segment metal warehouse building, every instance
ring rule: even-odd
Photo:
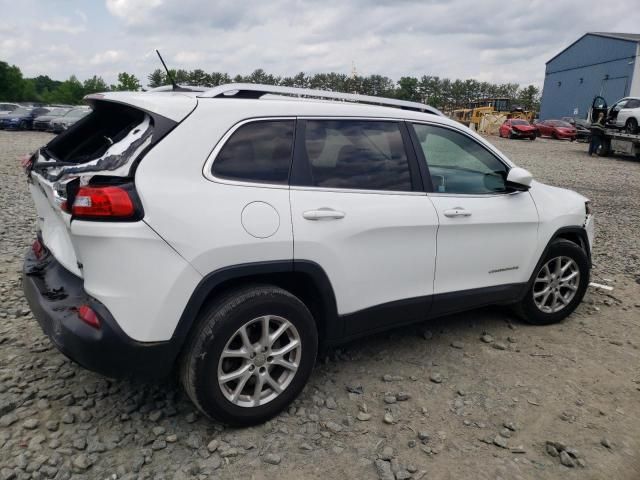
[[[593,32],[586,34],[552,58],[546,64],[545,79],[541,102],[540,119],[562,118],[566,116],[585,118],[595,96],[599,95],[604,97],[609,105],[626,96],[640,96],[640,34]]]

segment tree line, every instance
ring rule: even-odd
[[[294,76],[276,76],[258,68],[247,76],[239,75],[232,76],[223,72],[207,72],[201,69],[189,70],[170,70],[177,83],[183,85],[212,87],[232,82],[255,83],[336,91],[394,98],[425,103],[446,111],[467,106],[471,102],[477,99],[493,97],[507,97],[513,99],[514,103],[528,110],[539,110],[540,90],[533,85],[521,87],[515,83],[498,84],[471,79],[455,80],[428,75],[419,77],[405,76],[396,81],[388,77],[380,75],[359,76],[333,72],[312,74],[301,72]],[[33,78],[24,78],[19,68],[0,60],[0,101],[27,101],[49,103],[80,104],[84,95],[105,91],[142,90],[141,80],[126,72],[118,73],[118,83],[109,85],[100,76],[94,76],[81,82],[74,75],[64,81],[53,80],[44,74]],[[153,88],[170,83],[164,70],[157,69],[147,76],[147,87]]]

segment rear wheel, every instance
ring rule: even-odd
[[[516,308],[526,322],[538,325],[545,325],[559,322],[572,313],[581,301],[588,286],[590,270],[588,258],[585,252],[581,247],[570,241],[561,239],[553,242],[550,246],[530,285],[525,297]]]
[[[216,300],[199,318],[199,326],[188,343],[181,365],[181,378],[184,388],[195,405],[208,417],[231,425],[244,426],[263,422],[280,412],[299,394],[310,376],[316,357],[318,340],[315,322],[307,307],[296,297],[281,288],[266,285],[249,287],[233,291]]]
[[[629,118],[626,123],[625,126],[625,131],[630,134],[636,134],[638,131],[638,121],[634,118]]]
[[[28,123],[25,121],[21,121],[19,124],[19,129],[22,130],[27,130],[28,128]]]

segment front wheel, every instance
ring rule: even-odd
[[[318,340],[315,321],[304,303],[284,289],[267,285],[257,285],[232,291],[212,303],[199,318],[199,324],[188,343],[181,364],[181,382],[192,402],[208,417],[234,426],[246,426],[266,421],[287,407],[302,390],[311,373],[316,359]]]
[[[526,322],[537,325],[546,325],[560,322],[574,311],[584,296],[589,282],[590,269],[588,257],[583,248],[570,241],[561,239],[555,241],[551,244],[534,277],[523,300],[517,306],[517,310]]]

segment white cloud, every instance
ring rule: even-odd
[[[86,29],[84,22],[73,21],[72,19],[65,17],[59,17],[57,18],[47,19],[47,20],[39,23],[38,28],[45,32],[50,32],[72,34],[77,34],[85,31]]]
[[[108,50],[103,52],[95,54],[88,62],[92,65],[100,65],[113,64],[118,62],[122,60],[124,56],[122,52],[114,50]]]
[[[144,20],[147,14],[151,13],[151,10],[162,5],[164,0],[106,0],[106,6],[111,14],[122,19],[128,24],[135,24]]]
[[[170,67],[247,74],[257,68],[281,76],[330,71],[349,73],[353,62],[361,75],[382,74],[397,80],[402,76],[435,75],[452,78],[473,78],[498,82],[543,83],[545,61],[588,31],[638,31],[640,16],[636,0],[616,0],[603,9],[597,0],[566,0],[549,5],[548,1],[452,0],[325,0],[321,3],[310,0],[108,0],[101,3],[75,0],[58,3],[23,0],[4,10],[0,30],[12,33],[0,36],[0,55],[2,60],[17,64],[28,75],[47,74],[55,78],[65,78],[74,73],[82,78],[100,74],[108,82],[115,82],[114,72],[133,72],[144,84],[148,74],[161,66],[153,50],[159,48]],[[31,48],[33,36],[28,33],[39,24],[49,29],[38,33],[38,45],[59,45],[64,34],[77,30],[69,44],[74,54],[50,59],[41,48]]]

